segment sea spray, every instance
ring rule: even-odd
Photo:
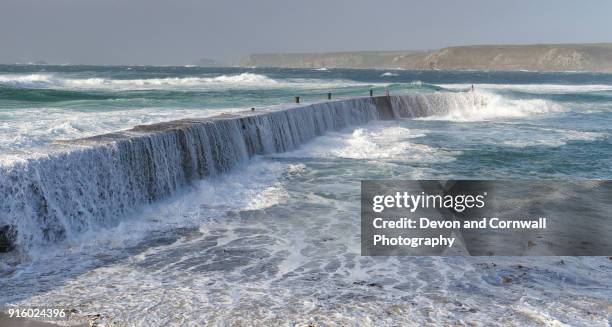
[[[512,99],[493,93],[478,90],[474,92],[438,93],[429,94],[425,93],[417,93],[410,96],[393,97],[393,108],[395,117],[417,117],[429,120],[444,120],[461,122],[491,120],[503,118],[519,118],[552,113],[563,112],[565,108],[556,103],[540,99]]]

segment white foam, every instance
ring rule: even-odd
[[[183,77],[161,78],[135,79],[82,78],[76,78],[51,74],[7,75],[0,75],[0,84],[4,84],[17,87],[42,88],[60,88],[83,89],[151,89],[181,87],[202,87],[218,85],[221,86],[241,86],[256,87],[273,86],[279,83],[275,80],[264,75],[251,73],[243,73],[236,75],[223,75],[212,77]]]
[[[384,73],[379,76],[383,77],[387,77],[400,76],[397,73],[387,72]]]
[[[569,141],[584,141],[589,142],[604,139],[609,135],[602,133],[590,132],[564,129],[536,128],[537,137],[533,137],[531,133],[522,137],[518,136],[512,139],[503,141],[502,144],[508,146],[521,148],[535,146],[558,147],[566,145]]]
[[[222,75],[214,77],[192,77],[168,78],[130,79],[123,80],[119,79],[90,78],[86,79],[66,79],[58,80],[58,86],[62,86],[72,88],[104,88],[127,89],[143,89],[176,88],[174,87],[186,88],[220,86],[229,87],[227,86],[240,87],[264,87],[277,85],[279,82],[264,75],[249,73],[244,73],[237,75]]]
[[[279,180],[283,175],[293,169],[291,165],[266,161],[257,157],[248,164],[230,173],[198,181],[191,187],[170,198],[147,206],[124,218],[115,227],[88,230],[80,234],[74,234],[50,248],[32,248],[28,253],[30,260],[35,261],[65,252],[72,253],[86,253],[90,254],[124,248],[137,243],[154,231],[170,230],[177,227],[199,226],[204,220],[217,219],[232,211],[243,210],[262,210],[284,202],[287,197],[286,192]]]
[[[343,139],[346,146],[335,149],[331,149],[332,153],[341,158],[364,159],[388,159],[401,157],[411,150],[419,145],[408,142],[400,142],[409,138],[413,138],[425,136],[421,131],[412,131],[406,128],[400,127],[391,127],[384,130],[369,130],[366,128],[359,128],[353,131],[349,138]],[[421,150],[427,149],[423,146]]]
[[[129,128],[137,125],[154,123],[185,118],[200,118],[219,114],[223,112],[232,112],[244,110],[244,108],[209,109],[205,110],[199,109],[171,108],[146,108],[122,110],[98,111],[83,111],[60,108],[35,108],[14,110],[10,112],[10,119],[0,121],[0,153],[12,151],[26,151],[54,140],[64,140],[90,136],[112,132]]]
[[[418,129],[411,129],[383,122],[375,122],[351,131],[337,132],[330,132],[297,150],[279,155],[283,157],[304,158],[339,158],[373,160],[400,160],[408,162],[451,162],[458,153],[449,152],[439,149],[435,149],[424,144],[419,143],[413,140],[425,136],[429,131]]]
[[[360,85],[369,85],[373,83],[364,83],[347,80],[333,80],[307,79],[301,78],[276,80],[265,75],[252,73],[242,73],[236,75],[202,76],[157,78],[130,79],[88,78],[76,78],[68,75],[46,74],[10,75],[0,75],[0,84],[16,87],[31,88],[76,89],[98,89],[118,91],[122,90],[187,89],[202,89],[209,90],[235,88],[260,89],[285,87],[314,88],[342,87]]]
[[[445,120],[461,122],[466,122],[495,120],[513,118],[526,118],[534,116],[563,112],[567,110],[558,103],[541,99],[511,99],[500,95],[480,90],[473,92],[464,92],[460,93],[446,94],[437,98],[432,98],[428,101],[438,101],[441,103],[429,103],[430,106],[437,108],[437,113],[434,109],[431,116],[419,118],[423,120]]]
[[[40,74],[18,75],[9,74],[7,75],[0,75],[0,84],[18,87],[27,87],[31,88],[46,87],[53,84],[52,81],[52,75],[46,74]]]
[[[612,91],[612,85],[598,84],[585,84],[575,85],[553,84],[474,84],[475,90],[506,90],[517,91],[540,94],[563,93],[584,93],[591,92]],[[470,89],[472,84],[439,84],[440,87],[453,90],[466,90]]]

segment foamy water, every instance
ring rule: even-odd
[[[454,94],[450,99],[440,99],[440,101],[431,105],[438,107],[446,108],[446,109],[427,117],[420,118],[424,120],[445,120],[459,122],[468,122],[507,119],[527,118],[550,114],[559,113],[568,109],[563,106],[551,101],[540,99],[514,99],[505,97],[488,91],[479,90],[472,92],[464,92],[458,95]]]
[[[0,72],[0,95],[4,95],[4,101],[0,100],[0,153],[31,152],[54,141],[78,138],[117,131],[139,125],[186,118],[205,117],[248,109],[255,107],[261,108],[286,102],[295,94],[318,93],[319,100],[329,90],[339,90],[344,96],[350,95],[352,89],[365,89],[369,87],[383,87],[385,83],[367,83],[341,79],[327,79],[293,78],[275,79],[266,75],[249,72],[230,74],[209,74],[205,77],[186,76],[174,77],[143,78],[105,77],[85,78],[83,73],[76,74],[44,72],[20,74],[4,74]]]
[[[502,90],[521,91],[539,94],[564,93],[580,93],[612,91],[612,85],[602,84],[571,85],[555,84],[491,84],[485,83],[476,85],[478,90]],[[440,84],[439,86],[450,89],[459,90],[466,90],[470,88],[472,84]]]
[[[106,324],[123,323],[140,326],[187,325],[352,325],[369,326],[392,325],[570,325],[609,326],[612,266],[609,258],[543,257],[503,258],[361,257],[359,238],[359,184],[362,179],[512,179],[516,178],[607,179],[612,178],[611,109],[605,87],[612,82],[588,76],[555,84],[566,75],[537,76],[500,73],[484,77],[476,73],[421,73],[394,71],[398,76],[381,75],[381,71],[279,71],[275,70],[200,72],[203,76],[192,76],[195,68],[180,68],[178,74],[150,68],[153,72],[115,76],[106,71],[91,73],[40,72],[10,73],[11,78],[28,75],[28,80],[1,90],[12,99],[0,103],[0,148],[17,150],[17,158],[35,147],[44,147],[52,140],[84,136],[127,128],[137,124],[231,112],[257,102],[260,106],[291,101],[298,90],[309,100],[322,100],[329,86],[346,96],[367,94],[371,86],[380,95],[387,86],[393,92],[410,94],[404,100],[416,112],[429,114],[427,118],[369,122],[332,130],[287,152],[257,155],[224,172],[192,183],[157,201],[137,206],[108,220],[90,221],[55,241],[20,252],[0,255],[0,305],[27,304],[63,305],[78,310],[78,316]],[[79,177],[66,174],[66,178],[37,177],[62,182],[57,189],[69,188]],[[90,80],[95,86],[68,85],[68,80]],[[20,186],[36,182],[36,176],[26,175]],[[35,75],[55,76],[48,80],[33,81]],[[462,92],[474,82],[477,92]],[[521,84],[509,83],[521,77]]]
[[[295,79],[276,80],[265,75],[252,73],[244,73],[233,75],[222,75],[211,77],[177,77],[155,78],[129,79],[97,78],[73,78],[56,74],[42,73],[23,75],[0,75],[0,85],[24,88],[35,88],[80,89],[125,90],[174,89],[178,90],[189,89],[225,89],[229,88],[240,89],[260,89],[285,87],[300,88],[312,88],[346,86],[356,86],[362,84],[354,81],[337,80]]]
[[[104,232],[86,235],[55,255],[47,250],[37,254],[37,260],[26,269],[39,273],[16,276],[6,281],[25,283],[43,272],[46,285],[60,285],[21,300],[22,293],[14,293],[11,303],[44,303],[76,307],[83,316],[101,314],[105,323],[129,321],[144,325],[162,325],[195,322],[202,324],[230,324],[243,323],[269,325],[289,320],[301,324],[356,323],[366,325],[378,325],[384,322],[398,324],[444,324],[476,322],[489,325],[536,324],[605,325],[609,285],[606,281],[612,269],[607,258],[371,258],[359,256],[359,209],[352,189],[357,188],[360,176],[398,175],[404,178],[428,178],[429,174],[400,165],[394,152],[364,161],[354,159],[366,155],[369,150],[354,145],[363,143],[363,133],[378,135],[378,147],[408,139],[416,145],[426,131],[375,123],[360,128],[326,136],[286,155],[261,158],[231,174],[199,183],[186,193],[145,209],[117,227]],[[67,276],[62,264],[78,263]],[[345,140],[331,145],[328,137]],[[554,304],[542,299],[555,298]]]

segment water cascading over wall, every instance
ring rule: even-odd
[[[224,173],[245,162],[254,155],[289,151],[325,132],[365,123],[372,120],[423,116],[432,114],[428,98],[435,94],[421,96],[411,95],[349,99],[292,107],[262,109],[254,112],[201,119],[188,119],[136,127],[130,130],[64,142],[59,150],[1,165],[0,166],[0,251],[6,251],[51,243],[97,226],[113,225],[134,208],[167,197],[193,181]]]

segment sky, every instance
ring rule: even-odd
[[[231,63],[251,53],[274,52],[314,52],[372,50],[404,50],[435,49],[453,45],[612,42],[612,1],[558,1],[516,0],[510,1],[482,0],[447,1],[437,0],[419,1],[397,0],[302,0],[226,0],[220,1],[170,0],[0,0],[0,63],[22,63],[42,60],[51,63],[92,64],[127,64],[178,65],[191,64],[201,58],[210,58]]]

